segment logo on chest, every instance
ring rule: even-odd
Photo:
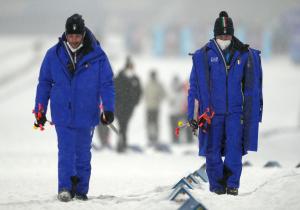
[[[85,70],[86,69],[90,68],[89,67],[89,63],[84,63]]]
[[[213,63],[218,62],[218,57],[211,57],[210,61]]]

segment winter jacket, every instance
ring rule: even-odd
[[[142,91],[139,79],[135,74],[131,75],[127,75],[126,71],[124,68],[118,75],[115,79],[116,97],[116,114],[117,118],[128,119],[129,119],[132,114],[135,107],[138,103],[140,99],[142,92]]]
[[[146,106],[147,110],[159,110],[159,107],[162,101],[165,97],[166,95],[163,86],[157,81],[151,80],[146,84],[144,92]]]
[[[60,39],[58,43],[47,51],[41,67],[39,77],[36,94],[35,105],[35,111],[38,112],[38,104],[41,104],[46,112],[48,105],[48,101],[50,98],[51,116],[54,124],[59,125],[73,127],[88,127],[97,125],[99,122],[99,111],[100,99],[102,100],[103,106],[105,111],[114,111],[114,101],[115,95],[113,81],[113,73],[108,59],[106,55],[90,30],[86,29],[86,37],[90,40],[91,46],[91,50],[83,54],[76,64],[74,74],[70,70],[70,58],[65,44],[66,38],[64,34]]]
[[[210,40],[205,46],[193,54],[193,65],[190,77],[190,86],[188,98],[188,119],[193,119],[194,113],[194,103],[195,99],[199,101],[199,108],[198,113],[201,114],[208,108],[214,111],[216,115],[228,115],[234,113],[240,113],[243,124],[243,141],[244,155],[249,151],[256,151],[258,138],[258,124],[261,120],[262,116],[262,72],[259,51],[255,50],[244,44],[234,37],[233,42],[236,49],[229,66],[226,65],[222,52],[214,39]],[[199,137],[200,145],[207,145],[208,138],[208,134],[199,131]],[[205,155],[206,150],[205,146],[200,149],[200,155]]]

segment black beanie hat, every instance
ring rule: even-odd
[[[85,25],[84,20],[83,20],[81,15],[77,14],[74,14],[67,19],[65,27],[66,34],[84,34],[85,30]]]
[[[231,18],[228,15],[226,11],[222,11],[219,13],[219,17],[216,19],[214,27],[214,35],[215,37],[219,35],[234,35],[234,31],[233,22]]]

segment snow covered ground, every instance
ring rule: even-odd
[[[37,210],[43,209],[178,209],[183,203],[168,200],[173,185],[183,177],[195,171],[205,162],[203,158],[197,157],[197,144],[191,144],[171,145],[172,154],[157,152],[147,146],[146,135],[144,127],[144,106],[143,101],[137,108],[129,128],[130,144],[138,145],[145,151],[141,153],[131,151],[121,155],[109,150],[93,151],[92,170],[92,175],[90,184],[89,201],[83,202],[77,200],[67,203],[58,202],[56,198],[57,182],[57,152],[55,129],[48,126],[43,133],[32,129],[33,117],[31,113],[34,101],[36,83],[42,55],[37,55],[32,48],[26,48],[26,43],[31,46],[35,43],[31,37],[24,40],[17,38],[1,38],[0,42],[2,46],[0,54],[4,55],[8,52],[23,46],[27,49],[1,59],[1,65],[0,80],[12,72],[27,68],[26,73],[15,74],[20,75],[0,87],[0,210],[19,209]],[[224,195],[218,196],[209,192],[207,184],[203,183],[201,188],[192,190],[192,194],[209,209],[300,209],[299,193],[300,189],[300,169],[294,168],[300,161],[300,133],[299,129],[300,89],[300,68],[293,65],[287,58],[283,57],[263,62],[264,74],[264,115],[258,153],[251,153],[244,158],[252,163],[252,167],[244,168],[241,180],[240,195],[236,197]],[[174,58],[158,59],[138,56],[135,60],[138,74],[144,83],[150,68],[158,68],[159,76],[167,88],[174,73],[178,74],[183,78],[187,78],[191,67],[191,58],[183,59]],[[162,107],[161,126],[161,142],[170,143],[168,120],[168,106],[166,102]],[[262,166],[269,160],[278,160],[282,168],[266,169]],[[123,61],[111,61],[116,73],[123,64]],[[43,45],[43,55],[45,50],[56,39],[52,39]],[[116,136],[112,135],[111,143],[115,146]],[[93,143],[98,144],[99,138],[95,135]],[[31,61],[32,65],[27,64]]]

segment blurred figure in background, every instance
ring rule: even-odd
[[[118,120],[120,129],[119,132],[120,132],[117,147],[117,152],[124,152],[127,147],[127,130],[129,121],[133,113],[134,109],[138,103],[140,99],[142,92],[140,81],[136,74],[134,70],[134,65],[130,57],[128,55],[124,69],[123,68],[115,79],[116,101],[116,116]]]
[[[179,143],[179,136],[177,139],[175,132],[175,130],[178,124],[178,121],[183,119],[185,114],[185,106],[186,96],[184,92],[184,87],[178,76],[174,76],[171,82],[171,85],[169,94],[168,98],[170,110],[170,115],[171,135],[171,139],[173,143]]]
[[[194,136],[192,131],[191,133],[191,129],[187,128],[189,129],[185,129],[185,131],[187,143],[192,143],[194,140]],[[186,99],[188,96],[189,84],[188,80],[186,80],[183,85],[184,92],[185,98]],[[188,110],[188,102],[187,100],[184,100],[184,119],[186,116],[186,114]],[[194,108],[195,112],[194,114],[197,116],[198,112],[198,103]],[[196,103],[198,102],[196,101],[195,101]]]
[[[144,92],[146,108],[146,128],[150,145],[156,145],[158,142],[159,132],[158,119],[160,112],[160,106],[162,101],[165,97],[166,96],[165,91],[161,83],[158,81],[157,76],[156,70],[152,70],[150,73],[150,78],[145,87]]]
[[[109,129],[106,125],[100,124],[97,126],[97,130],[100,142],[101,148],[109,148],[110,150],[111,146],[109,141],[110,133]]]

